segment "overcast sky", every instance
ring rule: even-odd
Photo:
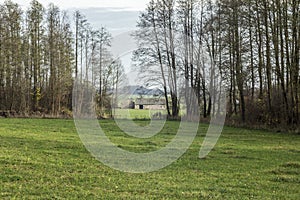
[[[105,7],[116,8],[125,8],[131,10],[139,11],[144,9],[146,4],[147,4],[148,0],[39,0],[39,2],[46,6],[50,3],[53,3],[63,9],[78,8],[82,9],[85,8],[94,8],[96,7],[101,8]],[[13,0],[13,2],[15,2],[23,6],[28,6],[30,3],[30,1],[18,0]]]
[[[134,29],[136,25],[136,21],[140,13],[140,12],[144,10],[149,0],[38,0],[45,8],[51,3],[53,3],[61,8],[61,9],[69,11],[69,14],[71,14],[76,10],[81,11],[87,18],[94,28],[99,28],[103,26],[107,27],[113,35],[114,35],[130,30]],[[30,4],[31,0],[26,1],[22,0],[12,0],[22,6],[25,10]]]

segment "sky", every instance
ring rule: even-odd
[[[76,10],[80,10],[82,14],[84,14],[90,23],[94,28],[99,28],[103,26],[107,27],[112,34],[114,35],[122,33],[126,31],[134,29],[136,25],[136,21],[141,11],[145,9],[147,4],[150,0],[38,0],[45,8],[51,3],[53,3],[63,10],[67,10],[70,15]],[[13,2],[17,3],[25,9],[30,5],[31,0],[13,0]]]
[[[132,10],[139,11],[144,9],[146,4],[147,4],[148,0],[40,0],[38,1],[44,5],[48,5],[49,3],[53,3],[61,8],[66,9],[76,8],[80,9],[91,8],[125,8],[129,10]],[[30,3],[30,1],[18,0],[13,0],[13,2],[15,2],[23,6],[28,6]]]

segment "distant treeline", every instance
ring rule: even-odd
[[[202,117],[207,119],[220,113],[220,89],[225,87],[227,94],[227,121],[234,124],[246,124],[252,126],[260,126],[296,128],[300,125],[300,72],[299,68],[300,34],[300,0],[150,0],[146,10],[142,12],[137,23],[138,30],[133,35],[140,44],[133,57],[141,78],[150,84],[157,84],[164,89],[169,118],[178,118],[180,105],[178,94],[181,88],[192,88],[198,97],[199,107]],[[57,116],[71,112],[73,82],[75,78],[90,82],[97,87],[97,100],[100,110],[99,116],[103,114],[103,109],[111,107],[107,91],[116,87],[123,74],[123,69],[120,61],[115,62],[107,48],[110,46],[111,36],[105,28],[94,30],[81,13],[75,12],[71,18],[52,3],[45,9],[41,4],[34,0],[26,12],[9,0],[0,5],[0,111],[10,110],[21,115],[46,114]],[[187,114],[197,113],[187,103]]]
[[[198,97],[200,109],[204,118],[208,118],[212,115],[219,114],[220,98],[218,98],[221,88],[226,88],[227,94],[227,121],[236,124],[241,124],[253,126],[261,126],[295,128],[299,128],[300,118],[299,102],[300,90],[299,52],[300,44],[300,0],[294,0],[158,0],[151,0],[146,9],[141,15],[137,25],[139,29],[134,36],[140,43],[139,48],[135,53],[135,60],[139,66],[146,66],[140,70],[145,80],[154,84],[159,80],[161,85],[172,94],[169,114],[176,116],[179,110],[173,108],[180,105],[176,96],[177,90],[182,83],[188,88],[193,88]],[[151,73],[150,79],[147,73]]]
[[[77,78],[82,81],[93,81],[93,84],[98,86],[98,103],[104,106],[107,104],[105,92],[112,87],[112,82],[116,73],[121,74],[123,68],[118,61],[112,63],[113,59],[107,48],[110,44],[111,38],[110,34],[104,27],[98,30],[94,30],[83,15],[78,10],[70,17],[66,12],[62,11],[52,3],[46,8],[37,1],[33,0],[29,8],[25,11],[17,4],[10,1],[6,1],[0,5],[0,109],[4,116],[14,115],[15,116],[40,116],[47,115],[52,117],[67,116],[71,117],[72,101],[72,92],[74,79]],[[93,77],[89,80],[90,73]]]

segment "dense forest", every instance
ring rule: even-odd
[[[37,1],[33,0],[29,9],[24,12],[19,5],[10,1],[6,1],[0,5],[0,109],[3,115],[28,116],[50,116],[54,117],[65,116],[71,116],[72,104],[72,95],[73,83],[75,79],[90,81],[98,85],[99,95],[98,93],[99,104],[104,105],[104,100],[107,99],[106,91],[111,88],[113,78],[116,73],[122,73],[122,67],[119,61],[114,61],[108,49],[112,38],[109,32],[103,27],[97,30],[92,27],[84,15],[77,11],[70,17],[65,11],[61,11],[57,6],[51,4],[46,8]],[[88,79],[92,71],[92,80]]]
[[[140,71],[140,78],[149,84],[158,85],[165,93],[167,112],[170,117],[174,118],[178,117],[180,104],[178,96],[181,87],[190,88],[196,93],[202,118],[208,118],[219,113],[217,98],[221,87],[226,89],[227,119],[228,123],[256,126],[283,127],[296,130],[300,123],[300,72],[299,68],[300,32],[300,0],[150,0],[145,11],[141,13],[137,23],[137,31],[132,35],[138,42],[138,49],[134,52],[133,59],[136,66]],[[44,115],[58,116],[67,114],[71,116],[72,106],[72,91],[74,79],[88,81],[97,87],[97,102],[101,110],[110,106],[107,92],[117,86],[119,78],[124,71],[120,61],[115,61],[108,49],[113,38],[105,28],[96,30],[90,25],[82,13],[77,11],[70,16],[51,3],[47,8],[34,0],[26,12],[18,5],[9,0],[0,5],[0,111],[8,111],[19,116]],[[188,106],[187,113],[193,113]]]

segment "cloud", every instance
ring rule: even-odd
[[[124,32],[132,30],[134,30],[136,26],[136,21],[137,21],[140,14],[140,12],[138,11],[134,11],[119,7],[120,8],[114,7],[106,7],[104,8],[93,8],[77,9],[78,10],[84,15],[85,15],[88,20],[95,29],[99,28],[103,26],[105,27],[114,35]],[[69,9],[69,13],[73,13],[76,9]]]

